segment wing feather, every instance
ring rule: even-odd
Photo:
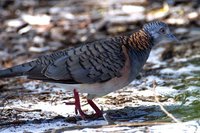
[[[125,63],[125,56],[122,49],[122,42],[118,41],[113,41],[113,39],[108,39],[106,40],[97,41],[66,51],[62,56],[58,57],[45,65],[41,66],[37,66],[37,70],[38,72],[40,69],[40,73],[37,78],[41,77],[45,79],[44,80],[48,81],[53,81],[57,82],[61,81],[66,84],[71,83],[91,83],[102,82],[106,81],[115,77],[119,77],[121,75],[120,71],[123,67]],[[29,75],[29,78],[31,78],[31,75]]]

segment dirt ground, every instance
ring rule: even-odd
[[[153,49],[147,62],[139,76],[128,86],[120,90],[94,100],[98,106],[103,109],[105,118],[81,120],[79,116],[75,114],[73,105],[66,105],[65,102],[73,101],[73,93],[64,89],[54,85],[38,81],[29,80],[25,78],[0,79],[0,132],[87,132],[170,132],[175,131],[184,132],[200,132],[199,112],[200,106],[200,38],[200,12],[199,1],[195,0],[190,2],[177,0],[160,2],[156,0],[152,1],[143,0],[139,1],[133,0],[104,0],[100,1],[84,0],[70,0],[66,1],[62,0],[57,1],[33,0],[28,1],[24,0],[15,1],[9,0],[0,0],[0,69],[2,69],[31,60],[44,54],[47,54],[65,48],[69,48],[82,43],[104,38],[131,33],[140,27],[145,23],[157,19],[168,23],[172,31],[180,41],[178,44],[168,44],[157,47]],[[86,94],[81,94],[81,99],[84,111],[89,114],[93,114],[93,110],[86,104]],[[181,123],[176,123],[161,109],[161,105]],[[153,87],[153,83],[154,80],[158,83],[154,91]],[[160,100],[156,102],[155,97]]]

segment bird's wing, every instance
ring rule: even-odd
[[[37,79],[55,82],[60,82],[68,84],[69,83],[91,83],[102,82],[106,81],[115,77],[119,77],[121,75],[120,70],[124,67],[125,61],[125,56],[123,52],[122,46],[122,41],[118,38],[114,38],[110,39],[98,41],[97,41],[66,51],[62,53],[62,56],[56,56],[56,58],[45,57],[37,59],[41,62],[42,65],[37,65],[31,70],[27,73],[28,77],[28,78]]]

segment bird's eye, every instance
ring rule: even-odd
[[[160,31],[160,33],[165,34],[165,32],[166,32],[164,28],[161,28]]]

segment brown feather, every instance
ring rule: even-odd
[[[143,30],[138,30],[140,31],[135,32],[130,36],[128,40],[128,44],[130,45],[135,49],[140,51],[142,50],[149,49],[147,48],[151,47],[151,40],[149,35]]]

